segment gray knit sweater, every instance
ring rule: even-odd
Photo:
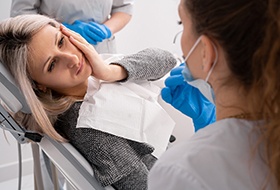
[[[77,102],[68,110],[64,114],[60,115],[55,125],[57,131],[70,141],[71,144],[85,157],[92,167],[96,178],[103,186],[112,185],[115,189],[126,190],[143,190],[147,189],[147,176],[149,171],[156,160],[156,158],[152,156],[153,149],[150,145],[129,140],[90,128],[76,128],[76,126],[79,110],[82,102]],[[163,50],[155,48],[149,48],[135,54],[124,57],[122,60],[112,63],[123,66],[128,71],[128,78],[122,81],[156,80],[162,77],[172,69],[176,64],[176,60],[172,54]]]

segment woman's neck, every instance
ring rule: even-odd
[[[88,81],[87,79],[84,83],[81,83],[81,84],[71,88],[65,89],[60,89],[56,91],[59,93],[67,96],[71,96],[78,99],[83,99],[87,91]]]

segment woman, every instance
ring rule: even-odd
[[[130,21],[133,10],[133,0],[126,1],[122,0],[85,0],[81,1],[69,0],[39,0],[12,0],[10,15],[13,17],[18,15],[27,14],[40,14],[48,16],[55,19],[60,22],[64,23],[69,29],[73,30],[83,36],[89,43],[94,44],[98,53],[116,53],[116,43],[114,35],[125,27]]]
[[[216,108],[216,122],[200,130],[189,139],[168,149],[154,165],[149,175],[148,182],[148,189],[177,189],[280,189],[280,114],[279,110],[280,102],[279,86],[280,60],[280,35],[280,5],[278,0],[181,0],[179,7],[179,14],[183,27],[181,42],[181,47],[185,57],[184,78],[188,81],[192,78],[205,80],[205,84],[210,84],[214,91]],[[177,89],[173,88],[176,93],[180,93]]]
[[[91,45],[86,42],[81,36],[65,28],[54,20],[42,15],[22,15],[0,22],[0,54],[1,62],[6,65],[18,84],[33,114],[16,113],[17,121],[29,129],[46,134],[56,140],[63,142],[67,139],[74,145],[89,162],[93,168],[94,174],[103,186],[111,185],[117,189],[147,189],[147,174],[156,159],[152,154],[154,148],[151,145],[130,140],[89,128],[76,128],[78,113],[82,101],[87,92],[88,81],[93,76],[98,79],[106,81],[120,81],[133,80],[137,81],[146,80],[155,80],[161,78],[177,63],[173,55],[165,51],[157,49],[146,49],[134,55],[127,56],[120,60],[108,65],[100,57]],[[53,123],[59,132],[54,131]]]

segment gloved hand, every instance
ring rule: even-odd
[[[72,30],[78,33],[83,37],[91,44],[95,45],[99,42],[101,42],[105,39],[110,38],[112,34],[109,28],[103,24],[99,24],[95,22],[91,22],[87,23],[79,20],[77,20],[72,24],[63,23],[63,25]]]
[[[161,92],[162,99],[184,114],[192,118],[195,128],[195,132],[204,127],[212,123],[216,120],[216,114],[215,105],[210,102],[198,89],[192,86],[185,82],[183,77],[181,73],[184,67],[185,66],[181,64],[180,66],[175,68],[171,70],[170,76],[165,80],[166,87],[163,88]]]

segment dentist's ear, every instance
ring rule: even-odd
[[[201,36],[202,50],[202,69],[205,74],[209,73],[210,69],[211,69],[217,55],[216,54],[213,43],[210,38],[204,35]]]

